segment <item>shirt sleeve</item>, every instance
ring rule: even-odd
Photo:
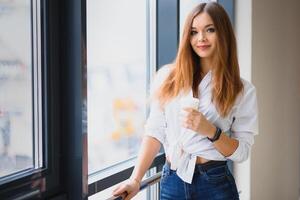
[[[149,136],[154,138],[158,140],[162,145],[165,141],[166,135],[166,133],[165,133],[167,125],[165,116],[165,112],[163,108],[162,109],[158,100],[155,96],[155,94],[165,79],[167,75],[167,67],[164,67],[159,70],[158,71],[154,77],[154,79],[150,86],[150,112],[145,124],[145,136]]]
[[[244,92],[244,96],[242,97],[240,102],[233,114],[234,120],[231,126],[231,130],[232,136],[230,137],[237,139],[239,143],[237,148],[233,154],[226,158],[239,163],[247,160],[250,154],[251,147],[254,143],[254,135],[258,135],[258,111],[257,102],[256,91],[255,87],[251,84],[248,88],[245,88]]]

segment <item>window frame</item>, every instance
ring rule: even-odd
[[[41,92],[43,97],[42,101],[42,105],[39,105],[41,113],[33,112],[35,116],[33,119],[34,121],[33,135],[34,133],[33,142],[33,153],[42,153],[42,159],[42,164],[38,163],[37,168],[35,163],[33,168],[12,174],[7,177],[5,181],[1,181],[0,190],[0,197],[4,199],[9,198],[19,198],[40,197],[43,193],[40,185],[36,183],[47,183],[47,187],[52,188],[56,187],[58,172],[52,169],[60,165],[55,158],[57,155],[53,151],[52,144],[55,142],[52,140],[59,141],[58,136],[54,134],[49,134],[53,131],[49,127],[57,128],[57,121],[54,120],[50,122],[50,118],[56,119],[52,116],[57,114],[56,104],[52,105],[51,103],[55,100],[56,94],[49,85],[55,83],[54,81],[49,81],[56,76],[52,75],[55,71],[50,71],[49,62],[49,58],[46,56],[50,46],[43,39],[50,36],[42,35],[42,33],[47,33],[46,29],[48,28],[47,23],[45,23],[45,1],[31,0],[31,25],[31,36],[32,44],[31,48],[32,52],[33,79],[34,85],[33,94]],[[35,115],[42,115],[42,129],[35,130],[37,129],[36,123],[41,123],[40,118]],[[37,98],[33,97],[32,102],[39,103]],[[42,77],[38,77],[35,73],[39,73]],[[36,154],[33,158],[34,163],[36,160]],[[37,155],[38,160],[41,156]],[[36,11],[40,9],[40,13]],[[41,81],[38,83],[34,82],[36,81]],[[43,131],[41,135],[39,131]],[[40,148],[42,148],[42,152],[40,152]],[[36,32],[36,29],[41,31]],[[48,143],[51,141],[50,146]],[[36,152],[36,146],[38,149]]]
[[[40,26],[41,50],[38,56],[41,64],[40,68],[41,72],[42,102],[42,147],[43,167],[41,168],[28,170],[21,175],[17,173],[8,180],[0,184],[0,199],[30,199],[34,198],[77,199],[87,199],[87,169],[87,154],[85,153],[87,149],[87,144],[83,141],[86,136],[82,130],[82,103],[84,95],[81,84],[85,83],[83,76],[86,64],[86,47],[86,0],[31,0],[39,3],[40,7],[40,19],[35,22]],[[31,50],[36,52],[36,46],[34,45]],[[33,9],[31,6],[31,15],[33,15]]]

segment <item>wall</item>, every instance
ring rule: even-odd
[[[299,55],[300,49],[300,12],[299,14],[300,2],[297,0],[289,0],[285,1],[275,0],[252,0],[252,81],[257,88],[258,101],[260,114],[260,130],[255,142],[251,158],[251,199],[256,200],[280,200],[284,199],[295,200],[299,198],[299,174],[300,168],[299,164],[300,150],[300,61]]]
[[[252,21],[252,0],[236,0],[235,3],[235,31],[237,40],[238,52],[238,56],[240,67],[241,76],[248,81],[252,82],[251,78],[252,64]],[[234,163],[234,174],[236,181],[237,186],[240,193],[240,199],[245,200],[250,200],[250,189],[251,191],[250,184],[251,180],[250,171],[251,159],[249,158],[248,160],[242,163]]]

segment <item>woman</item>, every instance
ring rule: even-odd
[[[219,4],[212,2],[199,4],[188,16],[184,27],[184,31],[175,62],[161,68],[156,75],[151,91],[152,100],[150,114],[145,127],[146,131],[136,165],[131,177],[126,183],[121,185],[114,190],[114,195],[125,194],[126,200],[130,199],[138,192],[142,178],[156,155],[163,143],[166,155],[166,163],[163,168],[161,182],[160,196],[162,200],[193,199],[197,200],[204,199],[226,199],[231,200],[239,198],[235,181],[227,166],[227,160],[241,162],[247,159],[254,141],[254,136],[257,132],[257,103],[255,86],[240,77],[236,46],[236,39],[229,18],[224,10]]]

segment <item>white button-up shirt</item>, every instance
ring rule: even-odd
[[[186,129],[181,126],[180,115],[182,108],[182,101],[192,97],[192,92],[185,95],[179,95],[170,101],[161,109],[159,102],[153,95],[159,88],[163,82],[167,77],[171,70],[170,66],[166,65],[158,71],[151,85],[150,92],[151,102],[150,109],[150,113],[145,125],[145,135],[153,137],[162,143],[166,154],[171,163],[171,169],[177,170],[177,175],[184,181],[188,183],[192,182],[193,175],[197,156],[205,158],[209,160],[225,160],[229,159],[233,161],[240,162],[244,161],[248,158],[251,148],[254,143],[254,135],[258,134],[258,114],[256,92],[255,87],[249,82],[243,79],[244,88],[244,92],[238,96],[232,109],[228,115],[224,118],[220,116],[215,106],[211,101],[212,89],[211,85],[212,75],[210,70],[200,82],[199,89],[199,101],[198,110],[213,124],[218,127],[229,136],[239,141],[238,147],[233,154],[227,157],[221,154],[207,138],[204,134],[197,133],[189,129]]]

